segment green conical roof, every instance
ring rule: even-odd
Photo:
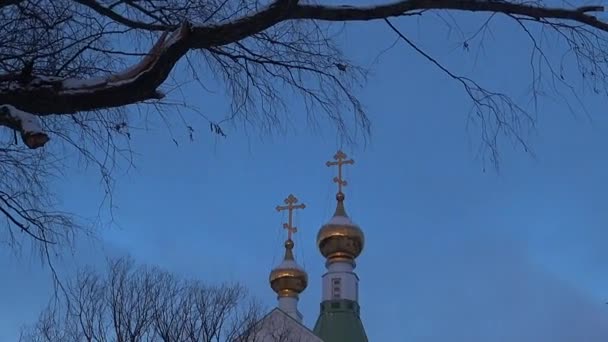
[[[359,315],[360,308],[357,302],[350,300],[342,299],[340,300],[329,300],[321,302],[321,311],[314,328],[313,332],[325,342],[368,342],[362,322]]]

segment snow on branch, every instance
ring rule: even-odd
[[[0,103],[11,104],[36,116],[75,114],[79,112],[100,109],[118,107],[141,102],[152,99],[162,99],[165,95],[157,89],[166,79],[175,64],[189,49],[184,45],[183,39],[189,31],[189,25],[183,25],[173,32],[164,32],[148,53],[138,62],[125,70],[113,74],[85,79],[70,78],[66,79],[62,78],[32,75],[31,81],[25,83],[10,75],[0,75]]]
[[[397,16],[405,16],[428,10],[447,10],[498,13],[521,16],[540,22],[552,19],[574,22],[608,32],[608,24],[592,14],[603,10],[603,6],[587,6],[576,8],[545,7],[539,4],[508,1],[450,0],[402,0],[370,6],[335,6],[304,4],[289,0],[273,0],[270,5],[249,14],[221,23],[193,25],[186,20],[179,28],[168,27],[147,55],[132,67],[124,71],[89,79],[65,79],[35,75],[25,79],[12,75],[0,75],[0,104],[6,104],[35,116],[75,114],[79,112],[120,107],[151,100],[160,99],[164,96],[158,89],[168,77],[174,67],[189,51],[200,49],[207,50],[232,44],[254,36],[284,21],[297,20],[356,21],[382,19]],[[104,9],[98,7],[94,1],[83,0],[78,2],[91,7],[103,15]],[[6,114],[4,120],[14,126],[15,116]],[[113,18],[128,26],[129,22],[118,18]]]
[[[50,139],[46,133],[44,133],[40,124],[38,117],[30,113],[21,110],[11,105],[0,105],[0,124],[11,128],[21,133],[21,137],[26,146],[32,149],[35,149],[44,146]]]
[[[350,5],[334,6],[311,4],[298,5],[295,10],[290,13],[290,19],[312,19],[334,21],[361,21],[383,19],[392,17],[405,16],[421,11],[430,10],[449,10],[475,12],[499,13],[525,16],[536,20],[545,19],[557,19],[577,22],[604,31],[608,32],[608,23],[599,19],[590,13],[595,12],[603,12],[604,7],[599,5],[593,5],[576,8],[558,7],[548,7],[538,2],[493,1],[463,0],[458,1],[450,0],[402,0],[394,2],[382,3],[369,6],[354,6]]]

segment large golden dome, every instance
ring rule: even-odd
[[[279,297],[296,297],[306,289],[308,281],[307,273],[295,262],[292,251],[294,246],[294,242],[290,239],[285,242],[285,254],[283,262],[270,272],[269,280],[272,288],[275,291]]]
[[[338,202],[335,214],[329,222],[322,226],[317,235],[317,244],[322,254],[329,262],[342,260],[353,262],[362,252],[364,245],[364,235],[361,229],[357,225],[353,223],[347,215],[344,208],[344,194],[338,193],[336,197]]]

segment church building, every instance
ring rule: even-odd
[[[276,207],[277,211],[288,211],[288,222],[283,225],[287,232],[288,237],[284,244],[285,252],[282,262],[271,271],[269,279],[271,288],[278,295],[278,305],[255,325],[254,332],[245,340],[252,342],[364,342],[368,341],[360,316],[359,295],[359,278],[355,272],[356,258],[361,254],[364,244],[364,233],[348,216],[345,209],[345,196],[342,190],[347,183],[342,176],[342,166],[355,163],[352,159],[346,160],[347,156],[339,150],[334,157],[334,161],[327,162],[326,166],[337,166],[338,175],[333,179],[338,186],[336,197],[336,209],[332,218],[319,229],[316,242],[320,252],[326,259],[326,272],[321,278],[322,296],[320,303],[320,311],[315,326],[311,329],[303,324],[302,315],[298,309],[299,294],[308,287],[308,274],[295,260],[293,250],[295,245],[292,236],[297,230],[292,224],[293,210],[306,208],[304,204],[298,204],[298,199],[290,194],[285,200],[285,205]]]

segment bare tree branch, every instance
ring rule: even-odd
[[[40,316],[39,320],[32,326],[24,327],[20,342],[35,342],[39,341],[52,342],[92,341],[101,342],[111,341],[124,342],[189,342],[234,341],[235,336],[243,336],[244,328],[253,326],[261,317],[259,307],[251,305],[243,287],[237,284],[223,284],[219,286],[208,286],[198,282],[183,280],[156,268],[144,267],[136,267],[131,259],[110,260],[107,274],[103,275],[90,269],[83,269],[68,286],[68,297],[57,305],[50,305]]]
[[[105,191],[104,203],[111,203],[115,172],[120,165],[132,166],[131,132],[156,117],[169,127],[181,123],[189,139],[195,130],[184,113],[204,116],[213,133],[226,136],[223,123],[239,121],[269,133],[280,126],[288,109],[288,96],[293,95],[302,102],[311,121],[323,113],[344,137],[349,138],[349,124],[344,114],[354,113],[354,126],[370,134],[370,121],[355,91],[364,83],[367,70],[358,66],[343,54],[332,23],[382,20],[403,43],[462,86],[472,103],[468,118],[479,124],[483,150],[497,166],[500,138],[509,137],[526,151],[530,150],[522,131],[527,127],[534,127],[535,117],[526,107],[503,92],[488,89],[474,79],[449,67],[400,30],[397,20],[422,19],[430,13],[441,15],[448,28],[457,27],[462,38],[466,36],[455,18],[443,18],[444,13],[466,12],[479,14],[484,24],[462,42],[465,50],[469,50],[473,41],[483,41],[490,26],[500,17],[512,22],[530,44],[531,92],[535,105],[546,84],[562,99],[572,95],[579,103],[579,89],[586,87],[596,93],[608,92],[608,23],[595,15],[604,9],[598,5],[550,7],[546,1],[406,0],[380,4],[335,6],[305,3],[294,0],[275,0],[267,3],[256,0],[168,0],[164,1],[46,0],[0,0],[0,154],[0,215],[6,228],[6,240],[17,246],[19,232],[36,242],[48,256],[50,247],[69,241],[72,231],[83,225],[71,216],[57,210],[53,191],[46,186],[45,178],[62,175],[71,152],[77,151],[79,166],[98,168]],[[208,81],[219,82],[231,103],[223,118],[209,118],[187,100],[175,100],[187,82],[196,83],[204,92]],[[556,58],[546,53],[548,35],[555,39],[552,45],[561,46],[563,55]],[[568,74],[574,68],[580,75]]]
[[[280,0],[260,11],[220,25],[195,25],[185,22],[166,39],[164,34],[145,58],[126,74],[118,74],[103,78],[96,78],[80,82],[70,79],[60,79],[34,78],[23,88],[12,86],[15,81],[8,82],[4,89],[0,88],[0,103],[12,104],[23,110],[36,115],[61,114],[72,114],[83,111],[122,106],[151,99],[159,99],[164,96],[156,90],[166,79],[178,60],[192,49],[208,49],[234,43],[259,33],[285,20],[302,19],[313,19],[337,21],[371,20],[406,15],[414,11],[440,9],[493,12],[514,15],[521,15],[537,20],[546,19],[565,19],[580,22],[607,32],[608,25],[580,9],[543,8],[538,6],[503,2],[459,1],[403,1],[391,4],[368,7],[343,6],[337,7],[287,4],[286,0]],[[90,0],[77,1],[93,8],[101,14],[115,13]],[[161,30],[163,26],[150,28],[140,27],[110,15],[110,18],[131,27],[152,30]],[[33,96],[40,100],[35,103],[27,100]],[[2,79],[10,79],[10,75],[3,75]]]

